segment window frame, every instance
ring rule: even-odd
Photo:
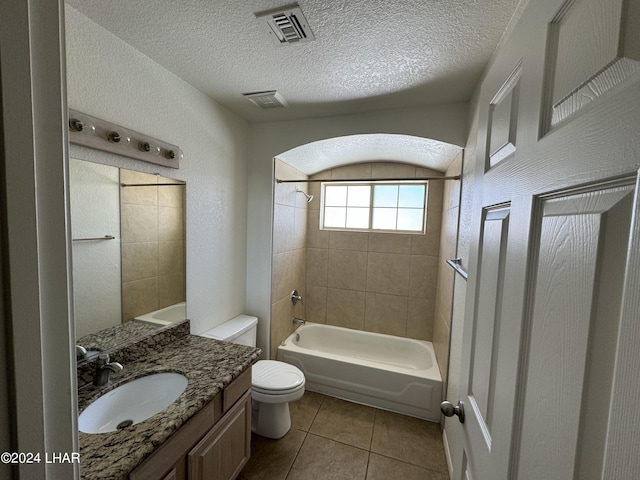
[[[320,201],[319,230],[323,231],[355,232],[378,233],[391,233],[417,235],[425,235],[427,228],[429,180],[396,180],[368,181],[346,181],[337,182],[321,182],[320,189]],[[424,196],[422,209],[422,226],[421,230],[373,229],[374,199],[374,194],[376,185],[389,185],[393,186],[412,185],[424,185]],[[370,194],[368,207],[352,207],[355,208],[368,208],[369,212],[368,219],[368,228],[338,227],[324,227],[326,186],[370,186]],[[396,227],[397,225],[397,214],[399,207],[396,201]],[[343,208],[349,208],[345,204]]]

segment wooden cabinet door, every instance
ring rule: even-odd
[[[251,393],[249,389],[240,399],[216,425],[191,451],[188,456],[189,470],[189,479],[194,480],[228,480],[236,478],[248,460],[250,455],[251,421]]]

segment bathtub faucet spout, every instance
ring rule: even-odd
[[[301,325],[303,325],[307,322],[303,319],[302,319],[294,317],[292,321],[293,321],[294,324]]]

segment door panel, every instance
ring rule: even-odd
[[[469,385],[467,393],[468,404],[473,410],[473,416],[483,434],[486,450],[491,451],[491,437],[496,375],[495,373],[497,357],[494,353],[498,350],[498,336],[493,334],[501,329],[499,311],[501,301],[500,294],[502,288],[507,239],[509,208],[497,208],[486,211],[483,227],[479,272],[478,302],[472,341],[472,361],[470,366]]]
[[[476,480],[593,480],[637,480],[640,476],[640,409],[634,408],[640,395],[640,321],[640,232],[637,175],[640,164],[640,142],[636,131],[640,121],[640,0],[549,0],[529,2],[512,34],[486,74],[478,94],[476,114],[477,136],[466,145],[476,160],[472,177],[473,205],[463,205],[471,219],[468,269],[459,392],[465,408],[465,424],[448,419],[445,428],[460,427],[463,446],[449,447],[454,453],[453,478],[466,478],[470,471]],[[505,141],[513,146],[510,153],[496,162],[492,159]],[[501,221],[491,216],[508,211]]]
[[[634,190],[632,185],[550,198],[542,201],[537,256],[532,274],[532,303],[526,363],[526,392],[523,406],[522,435],[517,478],[535,480],[543,478],[558,480],[601,478],[606,423],[611,393],[611,381],[616,353],[615,340],[617,336],[624,266],[626,260]]]

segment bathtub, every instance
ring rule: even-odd
[[[177,321],[185,320],[186,316],[186,311],[185,302],[181,302],[171,306],[136,317],[133,319],[138,322],[142,322],[160,326],[165,326]]]
[[[290,335],[278,348],[277,359],[294,365],[304,372],[306,380],[304,389],[436,422],[440,421],[440,405],[442,393],[442,381],[431,342],[417,340],[326,325],[307,322]]]

